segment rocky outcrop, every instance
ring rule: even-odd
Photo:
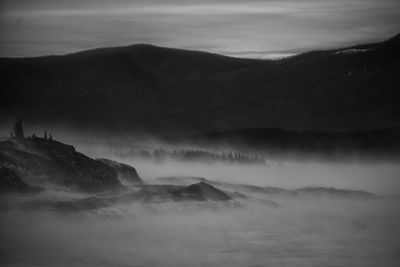
[[[141,186],[141,190],[136,193],[132,194],[131,197],[137,200],[156,202],[173,201],[226,201],[233,200],[229,196],[222,191],[218,189],[213,186],[203,182],[198,183],[187,186],[171,185],[145,185]]]
[[[132,184],[143,184],[143,181],[139,176],[135,168],[126,164],[119,163],[119,162],[107,159],[96,159],[99,161],[105,164],[110,167],[114,168],[116,170],[118,178],[123,182],[126,182]]]
[[[30,186],[23,181],[17,174],[10,169],[9,168],[1,167],[0,170],[0,192],[1,194],[8,193],[34,193],[42,191],[42,189],[38,187],[34,187]]]
[[[42,138],[33,137],[28,139],[11,139],[6,141],[0,142],[0,166],[7,167],[19,175],[28,182],[35,185],[55,184],[63,186],[76,191],[93,192],[98,192],[118,188],[122,186],[117,177],[117,171],[113,168],[99,161],[90,158],[76,151],[74,147],[60,142]]]
[[[303,187],[305,188],[300,188],[293,191],[300,196],[316,196],[323,197],[338,198],[345,199],[343,198],[364,199],[372,199],[379,198],[379,196],[372,193],[363,191],[355,190],[351,190],[337,189],[332,187],[328,188],[324,187]]]
[[[198,182],[200,183],[193,184],[187,187],[180,189],[178,189],[175,193],[175,198],[178,200],[190,200],[205,201],[209,200],[216,201],[227,201],[232,199],[226,194],[225,193],[209,184],[202,182]]]

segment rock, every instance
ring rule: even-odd
[[[332,188],[322,187],[303,187],[305,188],[301,188],[294,190],[294,192],[301,196],[318,196],[322,197],[339,198],[343,198],[364,199],[374,199],[379,198],[379,196],[369,192],[357,190],[352,190],[338,189],[331,187]]]
[[[203,177],[189,176],[169,176],[165,177],[158,177],[157,180],[162,183],[168,184],[183,185],[192,185],[190,184],[201,182],[212,183],[212,181],[209,181]]]
[[[33,193],[42,191],[42,189],[38,187],[34,187],[30,186],[23,181],[17,174],[10,169],[8,168],[3,167],[1,168],[0,169],[0,193]]]
[[[179,189],[174,192],[175,198],[177,200],[190,200],[205,201],[209,200],[216,201],[227,201],[232,200],[229,196],[220,190],[214,187],[213,186],[203,182],[198,182],[200,183],[193,184],[189,186]]]
[[[32,184],[44,185],[49,183],[63,186],[73,190],[88,192],[99,192],[122,187],[117,177],[117,173],[115,169],[99,161],[90,158],[76,151],[74,147],[55,141],[37,137],[28,139],[13,139],[0,142],[0,167],[4,166],[13,170],[17,170],[21,177]]]
[[[186,201],[229,201],[233,199],[220,190],[204,182],[200,182],[189,186],[175,185],[164,184],[150,185],[138,185],[136,186],[138,190],[134,192],[130,192],[122,196],[118,197],[113,200],[115,202],[128,202],[132,201],[153,202],[169,202],[173,201],[177,202]]]
[[[118,177],[121,181],[126,182],[133,184],[143,184],[143,181],[139,176],[135,168],[126,164],[123,164],[119,162],[107,159],[96,159],[99,161],[105,164],[110,167],[114,168],[116,170],[117,174]]]

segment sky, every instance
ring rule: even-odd
[[[131,45],[137,43],[147,43],[160,46],[207,51],[231,56],[257,58],[274,58],[291,55],[310,50],[334,48],[369,42],[382,41],[400,32],[400,0],[394,0],[65,0],[0,0],[0,57],[27,57],[70,53],[98,47]]]

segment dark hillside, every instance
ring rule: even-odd
[[[192,134],[225,131],[238,129],[275,128],[302,131],[349,131],[377,129],[400,126],[400,109],[398,103],[400,96],[400,72],[399,35],[385,42],[327,51],[314,51],[278,61],[239,59],[201,52],[164,48],[146,45],[96,49],[68,55],[18,59],[0,58],[0,70],[2,74],[1,105],[0,120],[21,117],[34,123],[65,123],[81,129],[112,129],[113,133]]]

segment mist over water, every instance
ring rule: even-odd
[[[315,162],[303,163],[288,161],[271,161],[264,165],[219,164],[187,163],[172,161],[161,163],[157,163],[142,161],[133,161],[120,159],[120,161],[137,167],[141,175],[146,179],[152,180],[153,178],[165,176],[192,176],[203,177],[207,179],[242,184],[248,184],[260,186],[267,186],[278,187],[288,189],[294,189],[304,187],[333,187],[343,189],[358,190],[362,190],[380,194],[400,194],[400,183],[399,179],[400,169],[399,165],[391,163],[342,163],[327,163]]]
[[[96,158],[110,158],[135,167],[143,180],[150,184],[166,183],[158,177],[202,177],[210,181],[238,184],[277,187],[289,190],[306,187],[334,187],[339,189],[362,190],[378,194],[381,198],[334,197],[326,195],[298,197],[283,194],[265,195],[250,191],[246,192],[248,198],[235,200],[236,206],[211,201],[201,202],[178,202],[146,203],[142,202],[118,203],[110,207],[74,212],[62,212],[54,210],[1,210],[0,236],[1,266],[211,266],[398,266],[400,262],[400,230],[399,197],[390,196],[400,194],[399,181],[400,166],[396,163],[382,162],[329,162],[267,159],[266,164],[241,164],[190,162],[167,160],[160,162],[135,158],[119,157],[102,149],[89,151],[83,146],[76,149]],[[18,197],[13,201],[28,201],[32,198],[67,200],[84,198],[86,195],[54,191],[48,191],[35,196]]]
[[[164,161],[158,162],[141,158],[120,155],[110,148],[110,144],[98,146],[91,144],[78,142],[77,150],[94,158],[109,158],[135,167],[141,177],[150,182],[158,182],[153,180],[160,177],[173,176],[202,177],[207,179],[232,183],[277,187],[288,189],[294,189],[304,187],[333,187],[341,189],[361,190],[379,194],[389,194],[400,195],[400,165],[398,160],[382,160],[379,156],[364,160],[362,156],[351,158],[344,157],[340,160],[322,160],[314,156],[299,158],[280,156],[281,157],[265,156],[265,164],[246,164],[217,162],[187,161],[181,161],[168,158]],[[171,151],[186,148],[181,146],[171,146],[161,143],[146,143],[145,148],[149,150],[161,148],[166,148]],[[114,140],[112,147],[122,147],[119,141]],[[189,149],[199,149],[194,146],[189,146]],[[144,147],[135,147],[139,150]],[[229,147],[226,151],[232,151]]]
[[[204,267],[400,267],[400,109],[396,99],[400,99],[400,65],[400,0],[113,0],[0,0],[0,64],[2,79],[0,96],[0,267]]]
[[[210,266],[397,266],[400,262],[400,238],[398,205],[389,201],[368,202],[339,200],[321,201],[287,201],[281,203],[281,208],[276,208],[253,204],[238,208],[221,207],[212,209],[194,204],[160,204],[152,207],[133,204],[77,214],[43,213],[19,212],[3,214],[1,225],[1,236],[2,266]]]

